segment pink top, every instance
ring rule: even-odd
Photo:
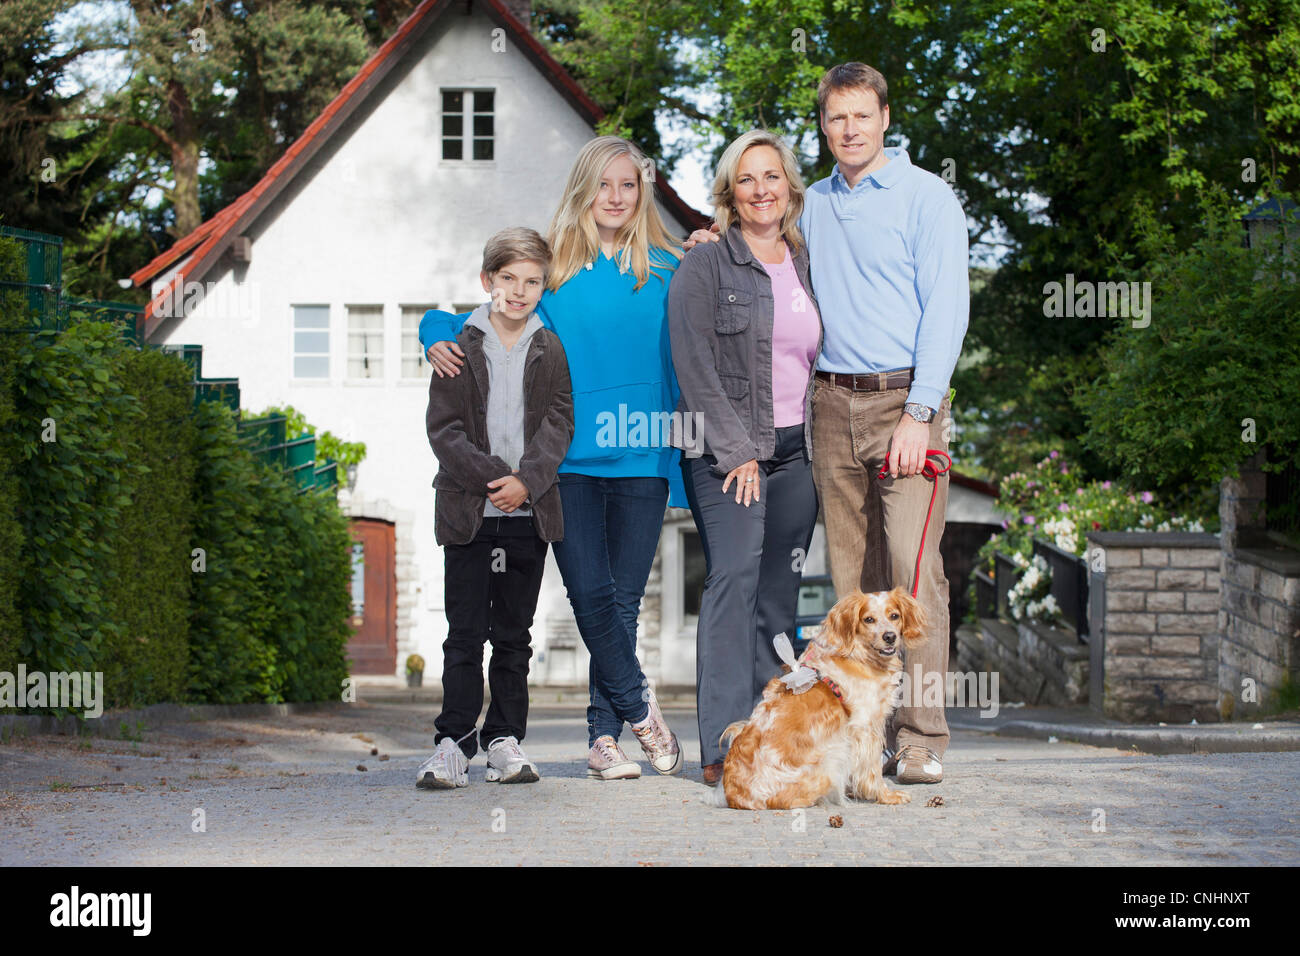
[[[802,287],[787,245],[784,261],[778,265],[760,262],[771,278],[774,301],[774,323],[772,349],[772,382],[774,427],[780,428],[804,423],[804,400],[820,336],[820,319],[811,298]]]

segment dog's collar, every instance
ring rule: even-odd
[[[810,663],[804,661],[800,661],[801,666],[806,667],[814,672],[817,676],[818,681],[826,685],[840,702],[843,707],[848,711],[848,706],[846,702],[842,691],[839,685],[831,678],[821,673],[821,671]],[[814,639],[810,642],[810,646],[815,645],[819,648],[824,648],[820,641]]]
[[[844,699],[843,694],[838,684],[828,676],[823,675],[818,672],[818,679],[827,686],[836,697],[843,703]]]

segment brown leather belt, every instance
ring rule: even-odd
[[[857,391],[880,391],[894,389],[910,388],[913,380],[913,368],[897,371],[873,373],[832,373],[819,370],[815,373],[817,378],[836,386]]]

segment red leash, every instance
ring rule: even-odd
[[[944,451],[932,449],[928,449],[921,473],[924,476],[934,480],[929,506],[922,532],[914,574],[914,585],[911,596],[916,597],[919,584],[920,567],[925,543],[925,539],[933,508],[934,501],[937,493],[937,477],[949,471],[952,465],[950,456]],[[931,462],[931,456],[937,456],[945,459],[946,463],[941,469]],[[888,475],[888,462],[887,459],[877,477],[879,481]]]

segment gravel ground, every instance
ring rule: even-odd
[[[12,738],[0,751],[0,865],[439,864],[910,864],[1267,865],[1300,863],[1300,809],[1294,795],[1300,752],[1153,756],[1118,750],[955,730],[941,785],[908,788],[914,801],[900,808],[857,803],[844,808],[757,812],[711,808],[703,802],[693,710],[665,709],[690,759],[682,776],[661,778],[644,765],[641,780],[602,783],[585,778],[585,719],[581,706],[534,702],[525,747],[543,775],[537,784],[505,786],[484,783],[482,755],[472,762],[470,787],[448,793],[416,789],[414,771],[431,750],[436,704],[362,704],[287,716],[171,722],[152,729],[122,728],[124,739],[37,736]],[[641,756],[629,733],[623,749]],[[943,806],[925,806],[936,795]]]

